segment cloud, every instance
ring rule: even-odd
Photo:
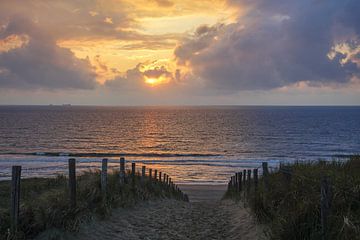
[[[200,26],[194,33],[183,40],[174,51],[178,64],[190,67],[194,76],[203,80],[207,88],[218,91],[231,92],[241,90],[263,90],[277,88],[305,81],[311,84],[348,84],[352,77],[360,75],[360,70],[355,61],[357,52],[353,50],[350,57],[346,51],[334,50],[335,44],[348,44],[357,45],[352,49],[358,49],[360,36],[359,27],[360,26],[359,15],[354,9],[359,9],[359,1],[354,0],[344,1],[320,1],[306,0],[302,1],[276,0],[272,1],[258,0],[237,0],[228,3],[247,9],[246,13],[241,15],[235,23],[224,25],[219,24],[212,26]],[[328,57],[330,52],[334,52],[332,57]]]
[[[139,63],[135,68],[127,70],[126,73],[111,80],[105,82],[105,86],[114,90],[120,90],[118,89],[127,90],[141,91],[148,88],[147,84],[146,86],[147,79],[158,79],[159,83],[164,84],[162,83],[167,83],[175,82],[180,73],[177,70],[174,75],[165,65],[161,65],[161,62],[157,61],[141,63]]]
[[[36,1],[5,0],[0,2],[0,24],[8,22],[14,15],[21,16],[37,23],[38,28],[42,29],[52,36],[59,39],[78,38],[120,38],[125,39],[139,35],[127,30],[122,30],[137,25],[136,21],[127,14],[122,8],[122,4],[111,1],[107,1],[101,2],[94,0],[60,1],[44,1],[46,2]]]
[[[155,40],[139,41],[134,41],[126,44],[120,47],[121,50],[160,50],[169,49],[173,50],[176,45],[176,42],[172,40],[168,39],[153,39]]]
[[[171,79],[172,77],[172,73],[167,70],[165,66],[159,66],[161,67],[156,66],[156,67],[151,68],[144,71],[143,73],[145,77],[152,78],[156,78],[165,77]]]
[[[104,20],[105,23],[109,24],[113,24],[113,22],[112,18],[108,17],[107,16]]]
[[[123,76],[120,75],[111,80],[105,82],[105,87],[106,87],[113,90],[120,90],[118,89],[125,90],[131,90],[133,91],[140,90],[142,86],[144,83],[144,76],[142,70],[140,69],[144,68],[140,62],[136,67],[132,69],[128,69],[124,75],[123,73]]]
[[[171,7],[175,4],[171,1],[167,0],[155,0],[155,1],[159,6],[164,7]]]
[[[95,87],[95,75],[92,68],[88,60],[81,60],[75,57],[71,51],[57,46],[55,40],[40,29],[31,20],[20,17],[13,17],[8,23],[5,29],[0,32],[0,39],[7,39],[11,36],[21,36],[17,39],[26,39],[25,43],[18,46],[7,51],[0,52],[0,88],[26,89],[91,89]]]

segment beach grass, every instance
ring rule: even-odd
[[[105,198],[101,191],[100,171],[88,171],[77,177],[77,204],[75,208],[70,208],[68,188],[68,179],[62,175],[55,178],[38,178],[22,179],[21,184],[20,223],[16,236],[10,234],[10,181],[4,181],[0,182],[0,239],[32,239],[42,232],[49,229],[57,229],[61,231],[68,231],[73,232],[78,230],[80,224],[95,218],[105,218],[111,214],[111,208],[128,207],[133,206],[140,201],[162,198],[173,198],[183,200],[182,194],[165,183],[148,179],[142,182],[140,176],[131,177],[128,172],[125,184],[120,184],[119,175],[116,171],[108,174],[107,193]]]
[[[261,177],[257,191],[252,185],[252,189],[239,193],[234,190],[230,190],[226,193],[225,197],[237,200],[242,199],[250,208],[260,223],[266,224],[270,229],[268,233],[270,239],[323,239],[360,239],[360,156],[353,156],[347,161],[337,161],[327,162],[323,161],[309,162],[297,162],[293,164],[282,165],[279,170],[269,174],[268,188],[265,188],[264,179]],[[327,227],[324,236],[322,232],[321,215],[321,182],[326,176],[331,186],[331,197],[329,214],[327,218]]]

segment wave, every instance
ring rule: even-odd
[[[268,162],[269,166],[276,166],[281,163],[279,160],[267,159],[232,159],[218,158],[214,159],[208,158],[210,159],[155,159],[151,160],[139,159],[132,159],[125,162],[128,164],[133,162],[142,165],[147,165],[180,166],[202,166],[220,168],[226,167],[227,168],[259,168],[264,161]],[[3,165],[3,167],[0,166],[0,170],[4,168],[10,169],[11,164],[23,164],[28,165],[26,168],[56,168],[67,168],[66,159],[62,159],[50,157],[42,157],[40,158],[35,158],[30,161],[27,159],[7,159],[7,164]],[[95,169],[101,167],[101,160],[97,158],[77,158],[78,168],[93,168]],[[113,159],[109,159],[109,168],[117,168],[120,160]],[[64,163],[61,165],[55,165],[45,166],[48,164],[54,164],[57,163]]]
[[[24,155],[45,156],[59,156],[80,157],[134,157],[218,157],[223,156],[219,154],[201,153],[77,153],[55,152],[27,152],[23,153],[15,152],[6,152],[0,154],[5,155]]]

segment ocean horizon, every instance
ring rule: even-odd
[[[110,168],[117,169],[119,157],[125,157],[128,163],[135,162],[148,165],[170,174],[175,182],[185,184],[224,184],[234,171],[249,168],[258,168],[264,160],[269,162],[270,167],[275,168],[282,162],[307,161],[343,159],[350,155],[359,154],[360,144],[360,106],[142,106],[90,106],[51,105],[47,106],[0,106],[0,180],[10,179],[12,165],[23,165],[23,177],[50,177],[59,174],[67,174],[67,161],[70,156],[77,159],[79,172],[100,167],[102,158],[108,158]]]

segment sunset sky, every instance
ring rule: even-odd
[[[0,104],[59,104],[63,103],[101,105],[234,104],[244,105],[251,104],[261,105],[276,104],[306,105],[339,104],[360,105],[360,0],[352,0],[184,0],[180,1],[170,0],[68,0],[60,1],[30,0],[26,1],[0,0]]]

